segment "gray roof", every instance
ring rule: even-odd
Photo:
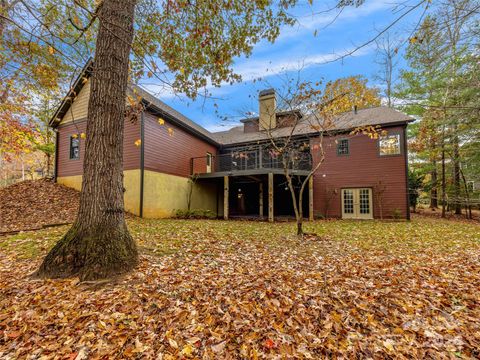
[[[174,109],[148,92],[137,85],[133,85],[133,90],[137,95],[141,96],[144,101],[147,105],[147,107],[153,107],[162,112],[169,115],[177,120],[177,124],[190,130],[194,132],[211,141],[216,142],[214,135],[209,131]]]
[[[325,126],[325,131],[329,132],[348,131],[358,127],[378,125],[384,127],[413,121],[414,119],[403,113],[392,108],[380,106],[376,107],[358,110],[356,115],[354,111],[343,113],[333,120],[329,126]],[[238,126],[226,131],[211,133],[217,142],[226,145],[241,143],[254,142],[267,140],[269,136],[268,132],[263,131],[244,133],[243,126]],[[299,121],[293,132],[294,136],[306,135],[318,132],[318,128],[315,128],[318,123],[312,116],[308,116]],[[292,130],[290,126],[272,130],[270,134],[274,137],[282,137],[289,136]]]

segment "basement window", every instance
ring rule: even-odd
[[[399,155],[401,154],[400,135],[401,134],[390,134],[392,135],[381,136],[379,139],[379,152],[380,156]]]
[[[70,159],[79,159],[80,157],[80,140],[77,135],[72,135],[70,138]]]
[[[337,143],[337,155],[341,156],[344,155],[348,155],[349,153],[349,140],[347,139],[339,139]]]

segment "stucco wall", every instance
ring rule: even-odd
[[[160,218],[171,217],[177,209],[187,209],[187,202],[190,186],[188,178],[150,171],[146,170],[144,176],[144,203],[143,216],[149,218]],[[215,183],[204,183],[200,182],[195,183],[192,194],[192,198],[191,209],[199,209],[210,210],[217,214],[217,187]],[[126,190],[124,195],[125,209],[132,214],[139,215],[140,203],[140,170],[124,170],[124,186]],[[56,182],[80,191],[81,189],[82,175],[58,177]],[[220,197],[218,203],[218,208],[219,216],[223,215],[222,200]]]
[[[171,217],[177,209],[186,209],[189,189],[190,185],[187,178],[168,174],[145,170],[144,181],[144,205],[143,216],[149,218],[156,218]],[[201,209],[210,210],[216,213],[217,209],[217,203],[216,186],[213,184],[196,183],[193,188],[192,197],[191,209]]]
[[[137,170],[124,170],[124,186],[126,190],[124,194],[125,207],[126,211],[139,216],[140,202],[140,170],[136,169]],[[73,176],[58,177],[57,182],[64,185],[75,189],[81,191],[82,175],[75,175]]]

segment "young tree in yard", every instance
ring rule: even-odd
[[[387,189],[386,185],[380,180],[374,185],[373,190],[374,195],[380,214],[380,219],[383,220],[383,213],[385,197],[385,192],[386,194]]]
[[[286,136],[279,136],[280,128],[265,129],[271,146],[270,152],[282,160],[284,175],[290,192],[297,225],[297,236],[303,236],[303,194],[312,177],[322,164],[325,158],[323,143],[323,138],[335,129],[335,121],[340,114],[350,110],[355,106],[366,107],[370,105],[379,105],[380,101],[375,89],[371,89],[366,86],[367,82],[359,77],[351,77],[327,83],[323,90],[320,83],[293,81],[287,81],[287,89],[280,96],[280,108],[273,111],[288,112],[290,127]],[[305,154],[311,154],[313,159],[311,167],[305,177],[298,176],[292,171],[299,162],[304,161]],[[379,137],[375,127],[354,128],[351,134],[363,133],[373,138]],[[298,136],[307,129],[310,138],[305,139]]]

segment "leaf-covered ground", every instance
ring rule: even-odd
[[[46,179],[31,181],[24,181],[0,189],[0,233],[22,230],[39,229],[45,226],[56,224],[71,223],[75,219],[79,203],[79,192],[75,190]]]
[[[66,227],[47,229],[0,238],[0,359],[109,359],[114,358],[163,359],[210,359],[273,358],[277,359],[358,358],[480,358],[480,227],[476,224],[417,218],[409,223],[322,221],[307,224],[307,231],[318,233],[319,237],[300,241],[293,235],[293,223],[277,223],[130,219],[130,228],[142,250],[141,264],[136,272],[113,282],[80,284],[75,280],[35,281],[28,278],[50,246],[66,231]]]

